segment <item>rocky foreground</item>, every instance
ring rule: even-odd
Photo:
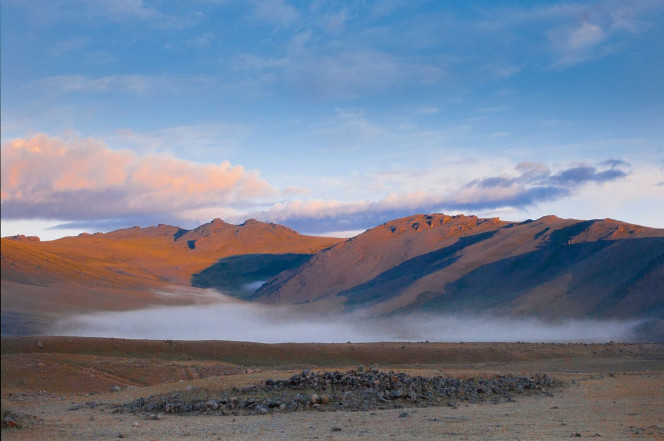
[[[222,415],[262,415],[275,412],[293,412],[310,410],[327,411],[347,410],[360,411],[408,407],[447,406],[456,407],[459,402],[477,402],[487,400],[494,402],[513,401],[513,394],[536,393],[551,395],[548,389],[561,383],[547,374],[537,374],[532,377],[516,376],[499,376],[489,379],[463,379],[438,376],[429,377],[413,376],[404,373],[384,372],[373,366],[366,370],[361,365],[358,369],[345,372],[333,371],[316,372],[305,370],[286,379],[277,380],[267,379],[260,384],[214,393],[206,390],[190,387],[184,392],[140,398],[116,408],[116,412],[143,412],[152,413],[151,417],[157,419],[159,413],[176,414],[200,413]]]

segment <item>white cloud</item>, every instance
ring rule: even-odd
[[[399,57],[380,51],[363,47],[346,46],[340,50],[324,55],[313,52],[308,53],[294,64],[291,72],[292,80],[297,84],[302,84],[318,94],[329,97],[351,98],[361,94],[383,90],[389,86],[398,86],[404,84],[419,84],[432,83],[440,80],[444,75],[443,70],[436,65],[418,64]]]
[[[74,51],[78,52],[82,49],[89,44],[89,39],[85,37],[79,37],[66,40],[59,41],[54,43],[52,49],[48,52],[54,56],[59,56],[66,53],[74,52]]]
[[[628,171],[620,170],[630,166],[622,161],[607,161],[595,165],[580,163],[553,169],[543,163],[525,162],[515,164],[498,159],[487,158],[483,160],[464,164],[449,162],[432,169],[418,170],[397,170],[341,180],[348,186],[368,189],[363,198],[335,199],[316,198],[306,199],[293,199],[282,201],[254,211],[252,216],[272,221],[295,225],[300,229],[312,231],[312,224],[321,232],[369,228],[394,218],[412,214],[440,211],[474,213],[517,213],[521,219],[528,213],[540,211],[542,215],[559,213],[552,208],[556,201],[567,200],[594,188],[606,198],[611,197],[614,187],[622,185],[626,178],[635,173],[644,173],[641,169]],[[653,184],[654,192],[662,192],[664,187]],[[633,187],[625,193],[633,193],[637,190]],[[382,194],[380,198],[370,197],[377,194]]]
[[[429,107],[424,107],[420,109],[419,109],[418,113],[421,114],[436,114],[440,113],[440,109],[437,107],[431,106],[427,106]]]
[[[580,25],[568,32],[565,44],[568,49],[574,51],[585,50],[598,44],[606,37],[605,33],[599,25],[587,22],[580,23]]]
[[[143,0],[115,0],[111,2],[101,1],[95,1],[96,5],[101,8],[106,10],[110,14],[125,18],[130,17],[142,20],[156,20],[164,18],[163,14],[155,9],[147,7],[143,4]]]
[[[585,21],[569,26],[553,30],[549,34],[549,38],[558,58],[554,65],[558,67],[567,67],[590,59],[602,57],[608,55],[613,49],[606,47],[600,50],[596,49],[608,38],[609,34],[602,29],[599,25]]]
[[[299,10],[284,0],[257,0],[250,3],[253,7],[252,16],[253,18],[266,23],[281,27],[288,27],[295,23],[299,19],[301,15]]]
[[[2,219],[47,219],[76,220],[134,219],[147,216],[160,222],[180,219],[192,222],[221,216],[233,223],[251,217],[282,223],[307,232],[346,231],[372,227],[388,220],[418,212],[450,211],[471,213],[514,213],[526,218],[549,214],[579,218],[612,217],[627,221],[657,226],[664,215],[659,207],[664,205],[664,173],[657,166],[632,165],[616,159],[597,163],[549,164],[538,162],[516,162],[500,157],[469,160],[452,152],[423,167],[409,169],[407,165],[382,171],[333,177],[318,176],[289,179],[287,188],[275,189],[253,171],[225,162],[218,164],[195,163],[159,153],[169,148],[168,138],[172,138],[176,149],[217,138],[224,127],[213,124],[209,126],[172,128],[157,136],[132,141],[134,145],[143,144],[143,153],[109,148],[100,140],[75,138],[64,140],[43,135],[9,141],[2,148]],[[361,112],[343,111],[341,119],[363,119]],[[136,134],[126,132],[124,140],[130,140]],[[635,216],[624,214],[631,207]],[[378,139],[390,140],[379,132]],[[123,137],[113,141],[121,146]]]
[[[158,7],[149,6],[142,0],[87,0],[83,1],[77,0],[60,0],[56,2],[14,2],[24,9],[30,18],[40,24],[61,22],[66,23],[91,23],[95,25],[108,22],[119,23],[138,22],[143,26],[147,25],[153,28],[160,29],[176,30],[196,24],[202,19],[201,14],[191,8],[180,8],[175,12],[166,12],[166,8],[154,2],[148,2]]]
[[[420,85],[438,82],[445,76],[444,70],[435,63],[420,62],[405,56],[397,56],[384,51],[351,42],[338,41],[330,42],[321,42],[310,29],[293,36],[290,42],[278,56],[266,57],[246,53],[236,57],[233,64],[237,70],[253,77],[259,82],[265,82],[266,77],[273,82],[286,83],[299,93],[313,95],[318,99],[340,98],[347,99],[371,93],[378,93],[392,87],[404,85]]]
[[[635,36],[651,26],[658,12],[662,11],[662,3],[658,0],[646,0],[635,2],[625,2],[618,0],[609,0],[598,2],[559,2],[544,5],[537,3],[534,7],[518,8],[497,8],[492,11],[484,11],[487,17],[481,28],[496,31],[513,30],[525,26],[536,25],[539,30],[534,35],[539,32],[549,40],[548,49],[553,59],[551,68],[567,68],[589,60],[605,57],[625,47],[623,43],[631,36]],[[538,44],[537,37],[527,44]]]
[[[321,146],[332,149],[349,150],[357,148],[369,148],[385,139],[389,134],[381,125],[371,122],[365,117],[363,112],[350,109],[337,109],[335,117],[329,119],[313,127],[310,133],[315,138],[321,140]]]
[[[203,75],[185,77],[171,76],[149,76],[138,74],[126,74],[124,75],[113,75],[94,78],[83,75],[61,75],[48,77],[31,83],[31,87],[37,87],[47,93],[83,93],[106,92],[116,93],[129,92],[140,94],[168,93],[175,94],[194,89],[203,85],[212,85],[218,80],[214,77]]]
[[[173,153],[186,151],[189,157],[198,156],[205,159],[213,151],[217,154],[221,152],[230,151],[238,147],[244,138],[251,133],[252,128],[242,124],[214,122],[191,125],[186,125],[170,127],[149,132],[136,132],[130,129],[119,129],[109,138],[109,142],[115,147],[131,148],[142,153]]]

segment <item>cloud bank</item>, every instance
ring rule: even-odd
[[[91,139],[77,139],[68,141],[39,134],[27,139],[14,139],[2,147],[2,217],[9,219],[33,218],[71,220],[98,219],[176,213],[216,205],[227,206],[270,195],[275,190],[254,171],[249,171],[225,161],[220,164],[204,164],[191,162],[164,155],[153,154],[141,156],[129,150],[111,150],[99,141]]]
[[[483,212],[506,209],[518,210],[567,198],[586,186],[603,186],[629,178],[631,167],[626,161],[611,159],[593,164],[579,163],[555,170],[543,163],[523,162],[513,166],[486,167],[486,163],[462,165],[480,179],[457,174],[445,175],[454,165],[386,176],[381,174],[355,177],[356,185],[339,178],[325,186],[369,188],[365,197],[375,193],[380,199],[362,198],[362,193],[349,196],[345,199],[321,198],[297,199],[310,190],[304,187],[287,187],[279,191],[262,178],[259,173],[225,161],[220,164],[200,163],[183,160],[161,153],[140,153],[130,150],[112,150],[96,139],[63,139],[40,134],[28,138],[13,139],[2,146],[2,220],[23,219],[58,219],[66,228],[97,229],[106,230],[138,224],[145,225],[167,222],[190,224],[221,216],[232,222],[240,222],[251,217],[284,224],[307,233],[322,233],[363,230],[393,219],[417,213],[444,212]]]
[[[511,173],[472,180],[451,191],[422,190],[400,193],[391,193],[377,201],[349,201],[316,199],[304,200],[290,200],[276,203],[266,210],[254,213],[254,216],[281,223],[310,232],[365,229],[396,218],[418,213],[426,213],[442,211],[465,211],[474,212],[506,208],[521,209],[538,204],[558,200],[570,196],[581,187],[590,184],[602,184],[619,180],[628,176],[629,163],[619,160],[608,160],[595,165],[579,164],[553,172],[546,164],[530,162],[519,163]]]
[[[170,307],[120,312],[108,312],[76,316],[60,321],[48,335],[86,336],[147,339],[207,340],[249,341],[267,343],[300,342],[335,342],[426,341],[470,342],[491,341],[563,342],[583,341],[587,342],[630,341],[634,329],[642,323],[638,321],[615,321],[573,320],[555,323],[547,323],[528,318],[514,319],[489,317],[446,315],[409,315],[384,319],[370,319],[359,314],[325,317],[288,308],[236,302],[225,298],[223,303],[203,306]]]

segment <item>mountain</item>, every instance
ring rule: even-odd
[[[34,237],[17,236],[1,239],[2,334],[35,332],[45,328],[58,316],[69,313],[104,310],[126,310],[155,305],[182,304],[205,301],[200,291],[191,288],[194,275],[231,256],[277,256],[295,254],[307,257],[340,241],[342,239],[302,235],[287,227],[250,219],[240,225],[234,225],[216,219],[192,230],[164,224],[145,228],[136,227],[104,233],[86,234],[43,242]],[[209,286],[223,286],[212,277],[213,283]]]
[[[251,298],[260,302],[296,304],[320,302],[347,311],[362,309],[373,315],[388,315],[403,312],[430,312],[476,314],[488,312],[505,316],[525,316],[551,320],[570,318],[664,318],[664,230],[633,225],[609,219],[584,221],[549,216],[519,223],[459,215],[432,214],[412,216],[388,222],[317,254],[301,266],[281,273],[255,292]]]
[[[644,324],[644,335],[664,334],[664,231],[612,220],[573,220],[550,216],[518,223],[463,215],[419,214],[387,222],[348,240],[302,235],[284,226],[251,219],[237,226],[218,219],[191,230],[168,225],[141,228],[137,227],[43,242],[31,236],[1,239],[2,334],[43,333],[58,318],[85,312],[138,309],[153,306],[181,305],[219,301],[213,290],[248,301],[296,306],[298,313],[321,312],[332,314],[361,311],[363,316],[391,318],[404,313],[456,314],[466,316],[528,317],[551,321],[579,318],[652,320]]]

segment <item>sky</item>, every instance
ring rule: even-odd
[[[350,236],[392,219],[417,213],[461,213],[519,221],[551,214],[576,219],[610,218],[664,229],[664,0],[620,1],[402,1],[60,0],[48,1],[1,0],[1,235],[27,234],[49,239],[76,234],[163,223],[192,228],[218,217],[235,224],[250,218],[283,224],[307,234]]]

